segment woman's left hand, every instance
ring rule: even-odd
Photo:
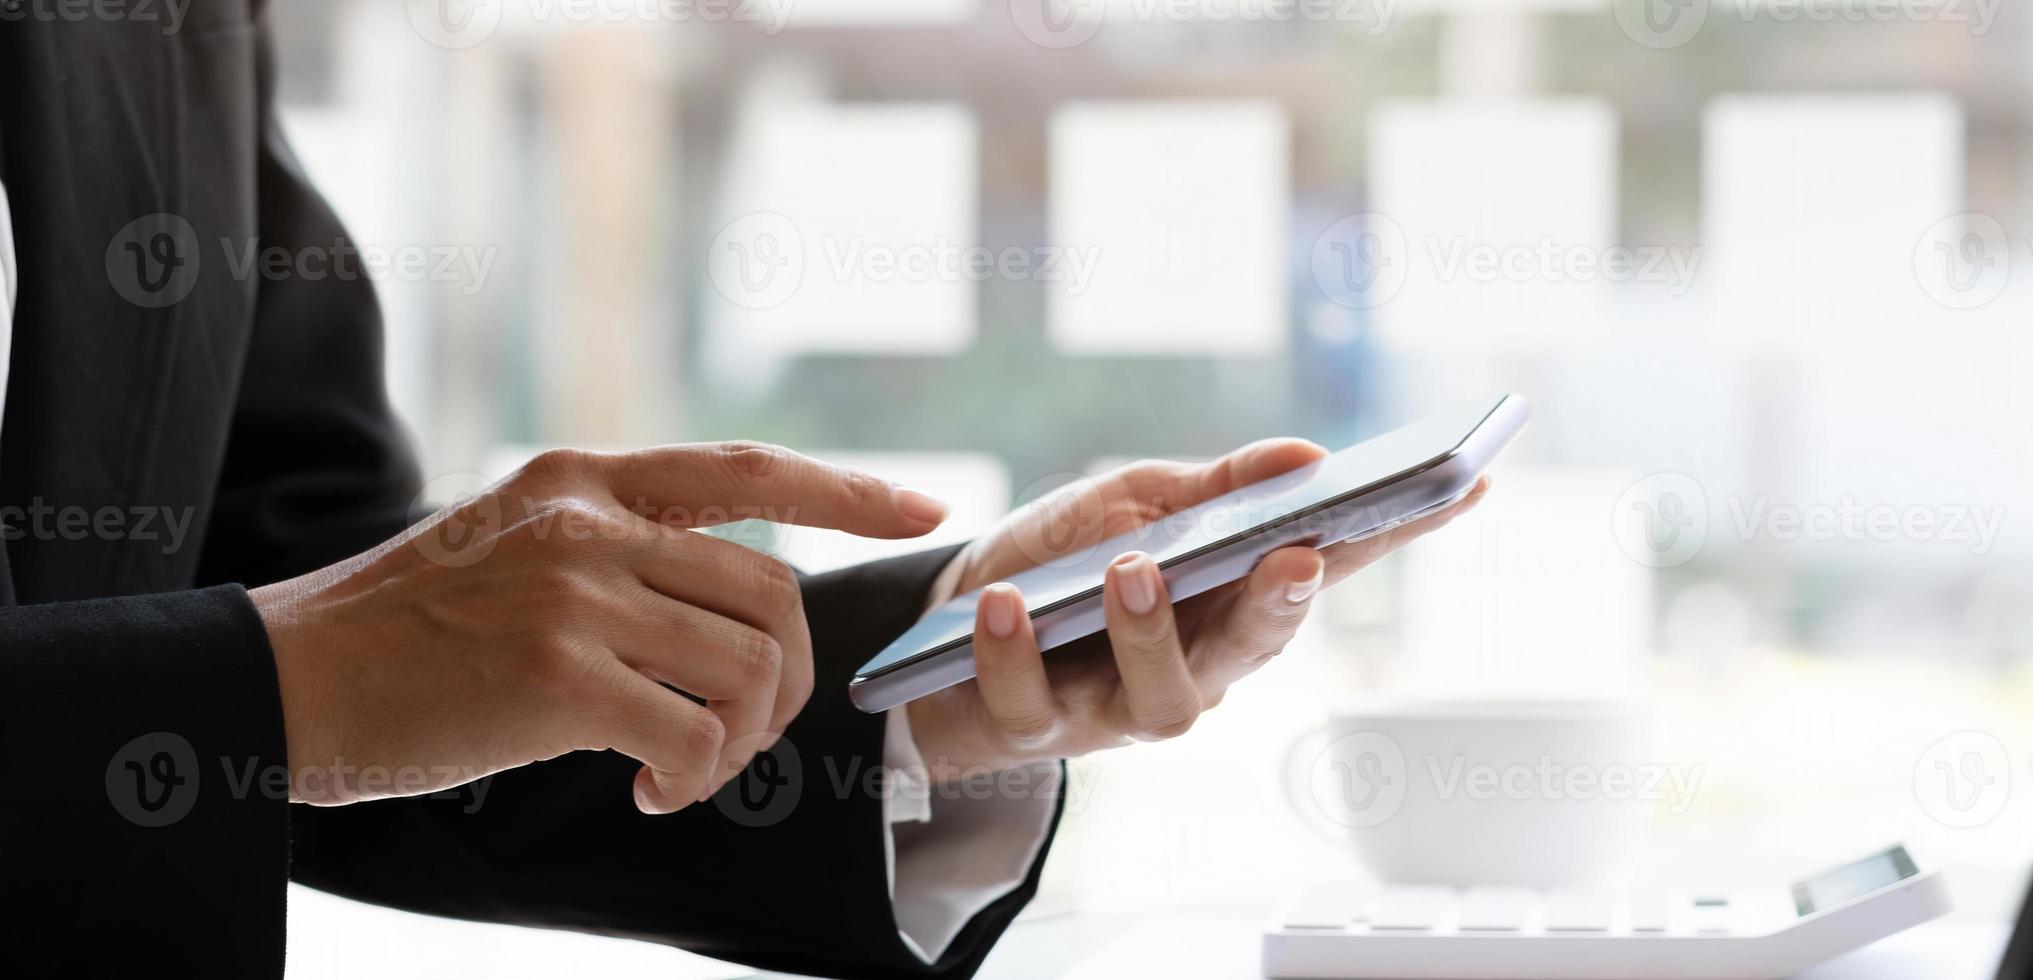
[[[974,641],[977,678],[911,703],[907,708],[916,744],[936,780],[1082,754],[1127,743],[1176,737],[1190,728],[1202,712],[1218,704],[1231,684],[1266,664],[1288,644],[1318,592],[1474,507],[1489,489],[1486,477],[1465,498],[1436,514],[1373,537],[1326,547],[1292,546],[1269,553],[1247,578],[1172,605],[1154,560],[1142,551],[1123,554],[1108,568],[1103,586],[1107,631],[1042,656],[1019,592],[1004,578],[1206,500],[1318,460],[1327,451],[1305,440],[1277,439],[1253,443],[1207,464],[1143,461],[1085,481],[1016,512],[962,552],[954,596],[986,587],[978,603]]]

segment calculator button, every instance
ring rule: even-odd
[[[1540,905],[1539,894],[1529,889],[1517,888],[1480,887],[1469,889],[1463,898],[1458,928],[1464,931],[1516,931],[1524,929]]]
[[[1376,894],[1372,889],[1321,889],[1306,895],[1286,912],[1284,924],[1286,928],[1301,929],[1343,929],[1354,923],[1368,921],[1374,907]]]
[[[1392,886],[1382,891],[1370,923],[1373,930],[1428,930],[1437,928],[1455,900],[1452,889],[1434,886]]]
[[[1669,923],[1669,903],[1663,896],[1640,896],[1631,898],[1627,905],[1629,912],[1629,928],[1634,933],[1655,933],[1668,931]]]
[[[1548,897],[1546,925],[1547,931],[1608,931],[1614,903],[1605,895],[1571,892],[1554,892]]]
[[[1728,908],[1705,907],[1698,904],[1691,910],[1690,923],[1696,933],[1702,935],[1728,935],[1731,931],[1731,921]]]

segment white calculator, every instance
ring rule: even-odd
[[[1263,973],[1273,978],[1382,978],[1480,980],[1484,978],[1758,980],[1783,977],[1946,913],[1952,905],[1937,870],[1920,865],[1902,844],[1792,885],[1736,894],[1615,895],[1516,888],[1459,888],[1436,886],[1329,887],[1313,891],[1287,907],[1263,938]]]

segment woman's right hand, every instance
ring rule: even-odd
[[[275,649],[295,801],[332,806],[382,796],[423,794],[575,750],[615,749],[644,763],[633,787],[644,812],[670,812],[711,795],[781,733],[813,691],[811,646],[796,575],[774,557],[690,529],[749,517],[891,539],[923,535],[945,519],[945,507],[927,496],[773,446],[749,443],[674,445],[621,455],[552,450],[473,499],[454,504],[368,553],[251,593]]]

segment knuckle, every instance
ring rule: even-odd
[[[725,739],[725,727],[718,716],[702,709],[691,713],[676,734],[686,756],[692,758],[710,758],[718,753]]]
[[[783,652],[781,646],[774,637],[762,632],[750,632],[741,640],[739,658],[742,671],[752,680],[766,680],[780,676],[783,660]]]
[[[856,505],[861,507],[886,506],[890,498],[891,492],[889,484],[883,480],[871,474],[851,470],[842,472],[841,485],[847,497]]]
[[[594,666],[573,641],[557,636],[539,642],[528,675],[536,686],[550,698],[570,702],[577,701],[592,685]]]
[[[596,454],[577,448],[563,447],[542,451],[523,467],[519,474],[546,480],[574,478],[587,472],[596,465]]]
[[[1019,714],[1003,720],[1002,727],[1009,742],[1016,748],[1026,750],[1048,746],[1056,740],[1058,727],[1055,714],[1048,710],[1040,709]]]
[[[1176,632],[1170,628],[1162,628],[1145,635],[1136,636],[1125,642],[1129,652],[1134,659],[1145,662],[1162,662],[1176,659],[1182,656]]]
[[[747,481],[763,481],[779,473],[788,463],[789,451],[774,445],[751,441],[734,441],[717,444],[715,449],[720,465],[734,477]]]
[[[1288,635],[1295,632],[1303,623],[1309,611],[1307,605],[1296,605],[1279,593],[1266,598],[1258,607],[1257,623],[1250,625],[1237,624],[1237,630],[1252,632],[1268,631],[1277,635]]]
[[[1243,666],[1253,670],[1267,664],[1279,656],[1286,648],[1285,643],[1277,643],[1259,648],[1244,648],[1246,652],[1241,656],[1240,661]],[[1212,702],[1205,707],[1213,707]]]
[[[1118,472],[1125,487],[1133,494],[1140,497],[1160,496],[1170,491],[1192,469],[1189,465],[1177,461],[1159,458],[1144,458],[1128,464]]]
[[[1200,712],[1200,706],[1197,701],[1190,702],[1183,698],[1156,707],[1136,720],[1140,734],[1149,740],[1169,740],[1183,735],[1192,728]]]
[[[794,570],[787,564],[773,557],[757,555],[760,560],[756,562],[753,573],[758,594],[766,600],[769,608],[776,612],[784,614],[802,610],[802,598],[799,584]]]

